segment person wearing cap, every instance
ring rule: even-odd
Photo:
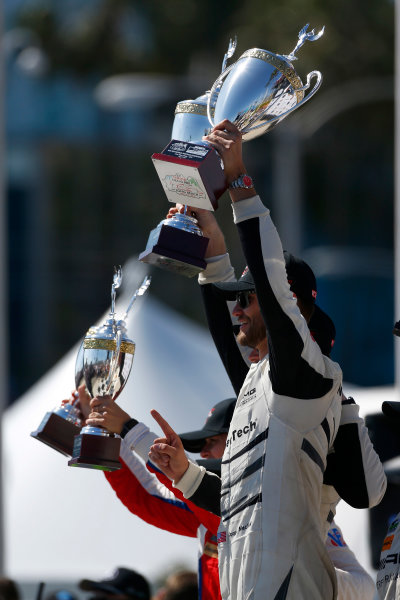
[[[390,523],[385,537],[383,541],[376,581],[376,585],[378,596],[380,600],[398,600],[400,597],[400,511],[395,518]],[[400,402],[394,401],[385,401],[382,405],[382,411],[393,423],[400,423]]]
[[[86,579],[80,580],[79,585],[80,589],[87,591],[94,592],[93,600],[99,599],[100,600],[108,599],[113,600],[150,600],[151,596],[149,583],[142,575],[135,571],[124,567],[118,567],[110,578],[103,579],[98,581]]]
[[[143,423],[139,423],[108,397],[90,399],[83,390],[79,390],[80,400],[83,406],[90,402],[93,411],[86,424],[104,427],[112,433],[120,434],[122,438],[120,458],[121,469],[104,474],[121,502],[134,514],[150,524],[172,533],[197,538],[199,542],[198,579],[198,600],[218,600],[220,593],[218,570],[217,537],[219,518],[184,499],[182,494],[170,490],[173,484],[148,461],[148,455],[150,448],[157,436]],[[229,398],[214,405],[209,412],[203,427],[197,430],[181,434],[181,438],[187,451],[200,454],[199,464],[206,465],[207,469],[220,473],[220,459],[223,453],[236,398]],[[146,469],[142,461],[147,462]]]
[[[189,501],[184,502],[174,501],[171,492],[167,491],[164,485],[172,489],[169,480],[156,471],[153,465],[147,460],[147,471],[132,450],[138,449],[143,459],[147,459],[148,451],[157,435],[147,432],[145,444],[142,430],[141,445],[136,444],[137,432],[133,426],[124,436],[120,457],[122,469],[104,474],[120,500],[132,513],[153,525],[170,532],[199,538],[201,549],[199,559],[199,598],[203,600],[220,599],[216,537],[219,521],[205,518],[205,512]],[[221,460],[236,399],[229,399],[216,404],[209,412],[202,429],[180,434],[185,450],[192,453],[199,453],[205,460],[197,462],[219,474]],[[361,566],[344,540],[340,529],[334,521],[330,522],[325,544],[340,580],[339,591],[345,589],[346,593],[338,594],[339,600],[372,600],[375,586],[371,578]],[[125,424],[133,421],[118,405],[102,398],[93,400],[94,409],[106,409],[96,422],[114,433],[121,432]],[[179,495],[180,501],[185,499],[175,488],[174,493]],[[162,485],[150,473],[156,474]],[[143,424],[142,429],[148,430]]]
[[[267,211],[255,191],[242,161],[240,132],[230,122],[225,121],[215,127],[206,139],[217,149],[223,161],[237,226],[249,270],[253,278],[254,289],[242,296],[243,305],[236,312],[246,344],[259,349],[260,362],[251,366],[239,393],[223,459],[221,480],[188,461],[178,437],[157,411],[151,411],[166,435],[153,445],[150,457],[190,500],[221,515],[219,534],[220,577],[222,597],[240,599],[248,598],[329,600],[337,597],[336,576],[326,550],[323,527],[319,514],[322,496],[323,473],[336,436],[341,414],[342,378],[340,367],[323,354],[312,337],[307,325],[315,312],[312,308],[306,319],[302,316],[287,282],[284,257],[279,238]],[[210,283],[224,283],[235,279],[228,257],[210,261],[205,275]],[[224,256],[223,237],[218,234],[210,238],[212,257]]]

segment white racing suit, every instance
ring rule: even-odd
[[[359,408],[352,399],[343,397],[339,431],[328,459],[328,466],[324,474],[320,512],[324,536],[330,527],[326,544],[335,567],[338,585],[338,600],[366,600],[372,599],[374,592],[372,579],[361,566],[343,540],[339,528],[332,522],[336,511],[336,506],[341,496],[352,506],[358,508],[370,508],[380,502],[386,490],[386,479],[382,464],[372,445],[364,421],[359,415]],[[233,333],[230,312],[225,302],[215,291],[212,283],[234,279],[233,269],[230,264],[228,255],[209,258],[207,269],[199,275],[204,304],[209,327],[222,361],[236,393],[239,393],[248,370],[248,366],[239,350]],[[338,536],[332,533],[339,532]]]
[[[228,435],[227,446],[222,462],[221,517],[218,540],[221,592],[223,600],[330,600],[337,597],[336,576],[327,552],[320,515],[321,491],[328,452],[332,447],[340,421],[342,373],[338,365],[323,355],[311,336],[288,285],[282,249],[278,235],[267,210],[256,196],[234,204],[233,209],[247,263],[254,279],[258,301],[267,329],[269,356],[251,366],[239,394]],[[209,501],[210,490],[219,486],[210,476],[189,468],[178,485],[191,500],[217,510]]]

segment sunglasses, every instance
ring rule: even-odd
[[[251,300],[251,296],[256,292],[252,291],[241,291],[236,294],[236,301],[242,309],[248,308],[250,304]]]

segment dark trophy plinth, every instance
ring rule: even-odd
[[[78,426],[53,412],[48,412],[46,414],[37,430],[31,433],[32,437],[46,444],[55,450],[66,456],[71,456],[73,452],[74,438],[80,431],[81,427]]]
[[[209,239],[201,235],[196,235],[189,231],[177,228],[172,225],[172,219],[168,219],[160,223],[150,234],[146,248],[139,256],[139,260],[143,262],[155,265],[164,269],[190,277],[194,276],[206,268],[205,253],[208,245]]]
[[[218,205],[218,199],[227,188],[226,181],[220,158],[216,152],[210,145],[200,142],[189,142],[177,140],[172,140],[161,153],[153,153],[152,159],[169,202],[182,204],[214,211]]]
[[[82,434],[76,435],[71,459],[68,463],[69,466],[81,467],[107,471],[113,471],[121,468],[121,464],[119,460],[120,445],[121,439],[110,435],[100,436],[102,435]]]

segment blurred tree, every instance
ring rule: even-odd
[[[11,322],[21,324],[34,318],[34,311],[28,309],[31,294],[30,279],[41,277],[46,301],[46,335],[34,336],[36,352],[29,365],[20,365],[18,335],[13,336],[14,349],[11,357],[16,397],[50,366],[108,307],[111,268],[143,250],[149,233],[169,209],[149,156],[169,141],[175,103],[183,98],[178,90],[176,100],[157,106],[157,110],[131,106],[120,114],[93,104],[91,114],[98,127],[92,139],[54,135],[50,121],[44,135],[33,133],[30,140],[42,169],[36,193],[24,181],[26,198],[17,185],[9,195],[10,246],[21,276],[12,282]],[[328,97],[331,104],[345,95],[344,84],[353,83],[363,93],[362,81],[392,76],[394,61],[394,5],[392,1],[285,0],[281,3],[249,0],[245,3],[234,0],[166,0],[75,0],[68,3],[40,0],[21,2],[14,25],[33,31],[50,64],[46,79],[39,80],[44,97],[50,104],[58,98],[48,93],[54,82],[73,80],[89,94],[98,82],[112,75],[127,73],[150,73],[193,77],[201,94],[203,81],[212,83],[219,72],[230,37],[239,37],[235,60],[248,48],[257,47],[288,54],[296,44],[298,31],[307,23],[317,31],[325,24],[325,34],[318,43],[304,45],[294,66],[302,78],[314,68],[323,71],[324,85],[316,98]],[[393,241],[393,105],[388,94],[386,100],[345,109],[300,141],[302,178],[299,197],[304,199],[304,247],[319,245],[356,246],[367,245],[391,250]],[[284,127],[245,145],[246,163],[266,204],[274,211],[273,146]],[[158,269],[151,290],[182,313],[202,321],[203,315],[197,286],[190,280]],[[45,260],[42,272],[32,270],[30,238],[24,233],[33,227],[28,215],[40,213],[40,204],[47,213]],[[238,275],[244,265],[228,201],[221,199],[218,213]],[[308,109],[314,115],[317,99],[290,117],[290,123],[302,122]],[[133,129],[119,139],[113,132],[126,116]],[[392,324],[390,310],[386,311],[390,332]],[[284,176],[294,177],[289,167]],[[34,112],[39,106],[30,98]],[[367,374],[369,366],[359,361]],[[38,115],[45,113],[42,103]],[[322,118],[326,108],[322,100]]]
[[[389,0],[378,2],[371,0],[328,0],[323,3],[313,0],[286,0],[280,3],[266,3],[262,0],[248,0],[244,3],[233,0],[202,0],[169,0],[163,3],[156,0],[101,0],[90,4],[74,19],[68,11],[41,2],[19,10],[18,24],[34,31],[50,59],[53,72],[62,69],[81,76],[96,75],[100,77],[129,71],[180,74],[190,71],[192,66],[202,62],[212,68],[216,68],[231,36],[237,33],[240,53],[249,47],[262,47],[281,53],[288,53],[295,47],[297,32],[307,22],[317,30],[325,24],[326,30],[323,42],[303,48],[301,55],[303,68],[324,64],[324,76],[329,85],[365,75],[393,74],[394,20],[394,4]]]

